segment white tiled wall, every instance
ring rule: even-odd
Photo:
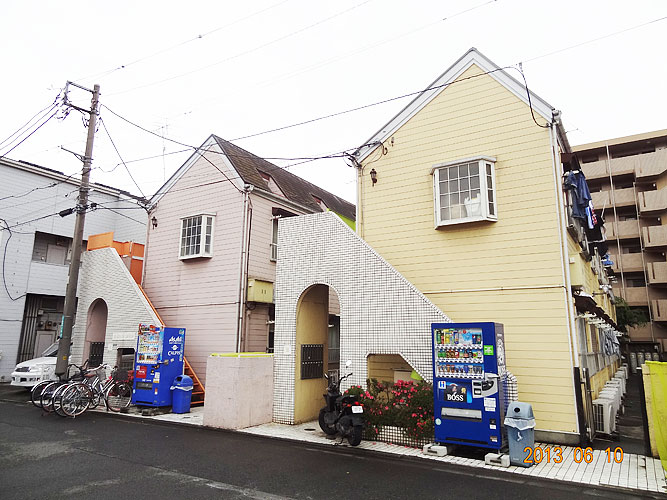
[[[78,291],[78,301],[75,324],[72,337],[73,342],[71,359],[73,363],[81,364],[89,309],[94,300],[99,298],[105,300],[108,310],[105,344],[104,362],[114,367],[118,348],[135,348],[139,323],[161,325],[158,318],[116,251],[110,247],[86,252],[82,255],[82,266]]]
[[[426,380],[432,381],[430,324],[434,322],[452,321],[358,236],[337,216],[330,212],[281,219],[279,223],[279,251],[275,291],[276,316],[274,370],[274,422],[293,424],[294,413],[295,342],[297,303],[303,292],[314,284],[324,284],[336,291],[340,302],[341,332],[341,362],[351,359],[353,376],[346,380],[346,385],[364,385],[367,377],[367,355],[372,354],[400,354]]]

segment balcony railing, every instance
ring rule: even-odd
[[[656,152],[634,156],[637,160],[636,171],[637,178],[643,179],[657,176],[667,171],[667,150],[654,151]]]
[[[582,170],[587,179],[593,179],[608,178],[610,169],[612,176],[634,174],[640,179],[644,179],[657,176],[667,171],[667,150],[660,150],[655,152],[619,158],[614,158],[609,161],[609,169],[607,159],[594,162],[588,163],[582,165]]]
[[[623,188],[619,189],[615,189],[613,193],[613,198],[617,207],[624,206],[631,206],[635,205],[635,195],[634,188]],[[612,207],[612,194],[611,190],[607,190],[603,191],[590,193],[595,209],[601,209],[605,207]]]
[[[650,324],[645,325],[640,327],[628,327],[628,333],[632,341],[645,340],[650,340],[652,337],[652,328]]]
[[[643,214],[647,214],[663,212],[667,210],[667,189],[661,189],[657,190],[652,190],[638,193],[638,199],[639,211]]]
[[[650,226],[642,228],[643,243],[645,248],[653,250],[663,249],[667,248],[667,226]]]
[[[652,316],[654,321],[662,321],[667,322],[667,300],[652,300],[651,302]]]
[[[623,221],[607,221],[605,225],[607,239],[624,239],[639,238],[640,234],[637,220],[627,220]]]
[[[624,291],[620,285],[613,286],[613,292],[616,297],[621,297],[631,306],[648,306],[648,300],[646,287],[626,287]]]
[[[647,276],[649,284],[655,285],[658,284],[667,284],[667,262],[654,262],[647,264]]]
[[[612,269],[617,273],[622,271],[625,272],[639,272],[643,270],[643,261],[641,253],[627,253],[629,254],[614,255],[610,256],[613,263]]]

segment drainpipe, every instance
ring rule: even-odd
[[[249,240],[249,219],[248,215],[249,199],[250,194],[253,189],[253,185],[245,184],[243,190],[243,204],[242,233],[240,255],[239,287],[237,316],[238,320],[236,338],[236,353],[241,352],[241,345],[244,321],[244,315],[246,299],[247,275],[247,265],[248,257],[247,253]]]
[[[569,349],[572,365],[575,370],[579,368],[579,362],[578,341],[575,334],[576,330],[575,319],[576,313],[571,295],[571,278],[569,264],[569,254],[567,244],[567,230],[564,199],[562,188],[562,170],[558,148],[558,142],[556,128],[562,129],[560,122],[560,111],[554,111],[550,130],[550,137],[552,153],[552,162],[557,203],[557,212],[560,220],[559,229],[560,250],[562,265],[562,275],[564,283],[564,303],[566,308]],[[575,404],[577,434],[581,435],[581,431],[578,405]],[[573,396],[577,402],[577,395],[580,388],[575,385],[575,381],[572,377]]]

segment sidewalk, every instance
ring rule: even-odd
[[[586,463],[582,455],[575,447],[561,446],[563,461],[558,464],[553,461],[556,445],[535,443],[543,449],[546,458],[546,448],[550,449],[551,461],[544,459],[541,464],[528,468],[512,466],[505,468],[486,465],[483,460],[450,455],[443,457],[424,455],[421,450],[392,444],[368,441],[364,441],[356,448],[399,456],[407,456],[429,460],[507,472],[511,473],[596,486],[602,486],[656,493],[667,494],[667,484],[660,460],[626,452],[620,464],[614,462],[612,445],[611,464],[607,460],[607,453],[602,450],[593,450],[591,463]],[[334,446],[349,446],[346,441],[328,438],[320,429],[317,421],[293,426],[271,423],[239,430],[239,432],[261,436]],[[189,414],[167,414],[145,417],[137,413],[120,414],[125,417],[139,418],[197,426],[203,426],[204,407],[194,407]]]

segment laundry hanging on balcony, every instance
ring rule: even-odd
[[[572,205],[573,217],[580,219],[585,220],[588,228],[593,229],[597,222],[597,217],[595,213],[589,188],[584,175],[582,171],[571,171],[566,174],[564,182],[564,187],[572,192]]]

